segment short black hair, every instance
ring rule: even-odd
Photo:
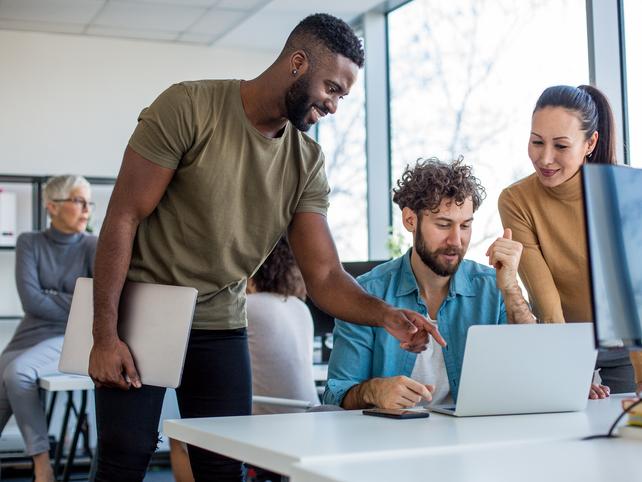
[[[364,50],[360,40],[349,25],[341,19],[325,13],[317,13],[304,18],[293,30],[289,35],[283,50],[282,55],[298,49],[308,50],[309,56],[314,54],[307,49],[317,50],[313,48],[320,44],[332,52],[344,56],[356,64],[359,68],[363,67],[365,61]]]

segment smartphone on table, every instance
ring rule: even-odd
[[[399,419],[404,419],[427,418],[431,415],[428,410],[389,409],[377,408],[363,409],[362,412],[365,415],[375,416],[388,418]]]

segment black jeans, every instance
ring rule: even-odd
[[[242,415],[249,415],[251,411],[251,373],[246,328],[234,330],[192,330],[190,337],[181,383],[176,392],[181,416],[185,418]],[[158,441],[158,426],[165,388],[144,386],[139,389],[122,390],[106,388],[98,388],[95,393],[98,440],[96,482],[127,482],[142,481]],[[187,445],[193,474],[196,481],[241,481],[245,477],[241,462],[195,447]]]

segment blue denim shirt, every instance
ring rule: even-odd
[[[452,396],[456,402],[468,327],[472,325],[505,324],[507,320],[503,298],[496,285],[495,269],[464,259],[450,282],[448,294],[438,311],[437,324],[440,332],[447,343],[443,353]],[[417,355],[401,349],[397,340],[382,328],[354,324],[335,319],[333,341],[334,345],[330,357],[327,383],[322,403],[339,405],[350,388],[371,378],[404,375],[410,377],[414,367]],[[378,266],[356,280],[369,293],[396,307],[413,310],[425,316],[428,310],[419,293],[418,285],[411,267],[409,250],[405,255]]]

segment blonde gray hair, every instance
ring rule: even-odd
[[[43,201],[45,206],[50,202],[56,199],[67,199],[73,189],[80,187],[84,187],[90,190],[91,188],[90,184],[83,176],[75,175],[63,175],[50,178],[43,187]]]

